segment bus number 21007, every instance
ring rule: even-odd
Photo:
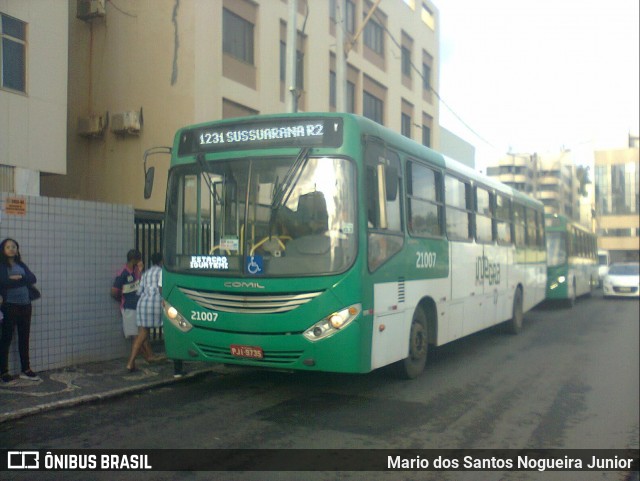
[[[214,312],[198,311],[191,311],[191,320],[194,321],[215,322],[219,314]]]
[[[421,269],[428,269],[435,268],[436,264],[436,259],[437,257],[435,252],[423,252],[419,251],[415,253],[417,257],[416,264],[416,268]]]

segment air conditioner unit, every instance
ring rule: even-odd
[[[91,138],[98,138],[102,137],[107,126],[108,121],[106,116],[98,115],[90,115],[90,116],[78,118],[78,134],[84,137]]]
[[[117,134],[139,135],[141,128],[141,112],[139,113],[135,111],[127,111],[125,112],[116,113],[111,116],[111,131]]]
[[[105,0],[77,0],[77,6],[76,17],[84,21],[90,21],[95,18],[100,17],[104,17],[106,13],[105,4]]]

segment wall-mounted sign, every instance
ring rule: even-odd
[[[4,210],[7,215],[19,215],[23,216],[26,215],[27,203],[26,198],[14,197],[7,197],[5,200]]]

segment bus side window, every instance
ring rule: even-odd
[[[473,201],[470,184],[450,175],[445,175],[445,182],[446,225],[448,238],[458,240],[470,240],[472,237],[472,226],[471,219],[473,215],[472,209],[473,205]]]
[[[536,217],[537,213],[531,208],[526,208],[526,242],[527,246],[532,247],[537,247],[537,238]]]
[[[544,219],[544,214],[540,211],[536,211],[536,218],[537,240],[537,245],[541,250],[545,250],[545,246],[546,244],[545,240]]]
[[[442,230],[441,174],[429,168],[412,161],[407,163],[407,215],[409,232],[414,235],[442,236]]]
[[[382,143],[374,140],[368,140],[365,150],[365,164],[366,200],[368,236],[368,254],[369,268],[372,272],[400,250],[404,242],[404,237],[402,233],[401,206],[402,195],[399,188],[400,160],[399,156],[396,152],[386,149]],[[385,185],[387,195],[383,197],[378,189],[381,184]],[[386,213],[387,226],[381,221],[381,213],[384,209]],[[381,172],[385,173],[384,183],[379,177]],[[379,168],[380,164],[385,166],[384,171]],[[384,205],[379,205],[381,198]],[[395,192],[396,196],[390,195]]]
[[[493,238],[492,219],[493,212],[490,192],[485,189],[480,187],[476,187],[476,240],[479,242],[492,242]]]
[[[525,246],[526,240],[526,230],[525,211],[525,207],[521,205],[516,202],[514,202],[512,206],[513,220],[513,236],[516,246],[521,247]]]
[[[512,229],[511,214],[511,204],[509,199],[501,195],[496,195],[496,205],[495,209],[496,225],[496,233],[498,242],[502,244],[508,244],[512,242],[512,238],[511,233]]]

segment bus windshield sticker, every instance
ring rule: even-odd
[[[258,255],[253,256],[247,256],[246,269],[248,273],[254,275],[259,275],[264,273],[263,264],[263,257]]]
[[[191,256],[190,268],[195,269],[202,269],[225,270],[229,270],[229,265],[228,258],[225,256]]]
[[[239,249],[239,241],[238,237],[223,237],[220,241],[220,250],[234,251],[238,251]]]
[[[354,224],[352,223],[343,223],[340,230],[343,234],[353,234],[354,232]]]

